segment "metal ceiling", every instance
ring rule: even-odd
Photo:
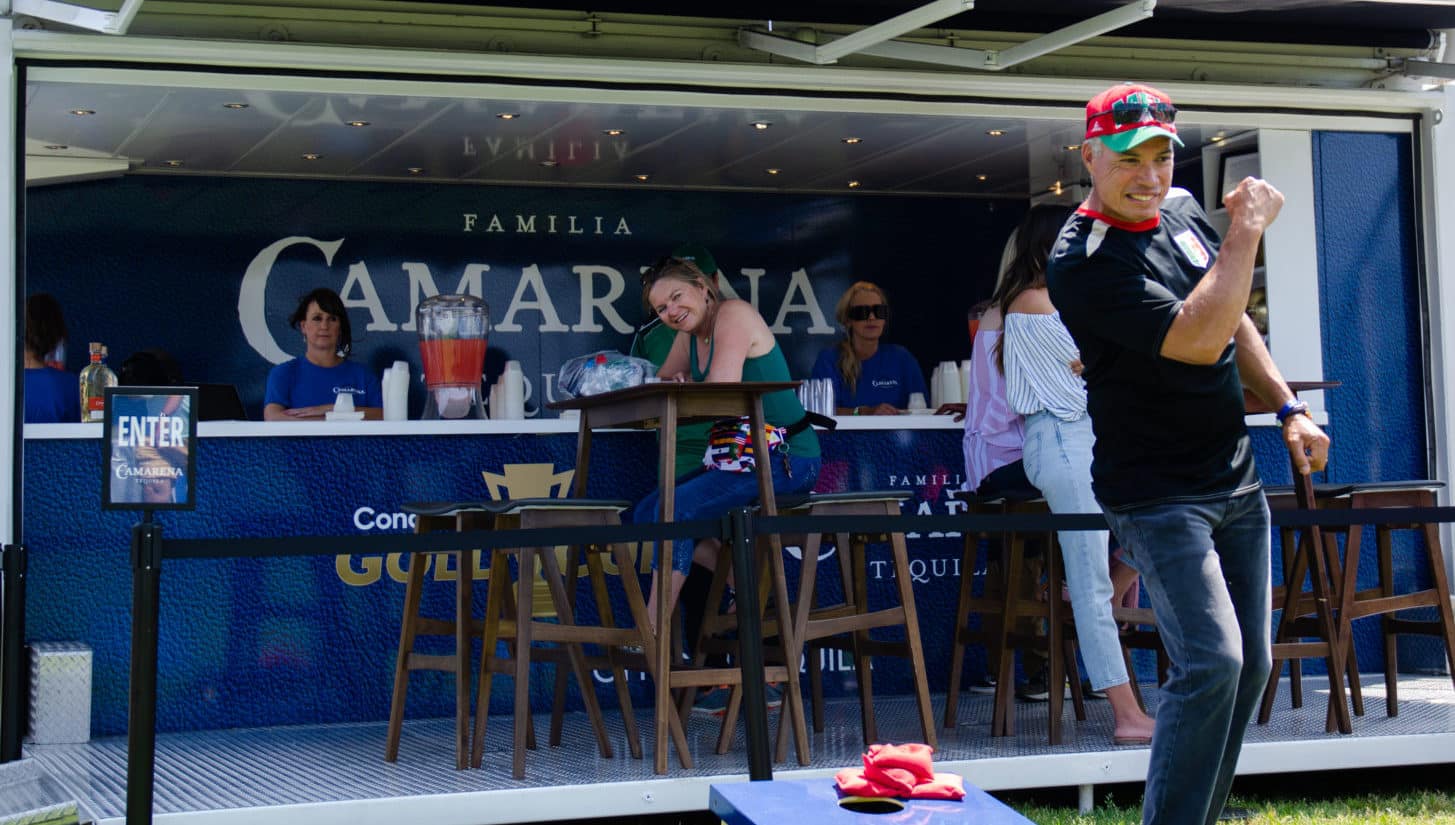
[[[426,181],[463,183],[717,189],[840,193],[850,191],[1023,198],[1079,177],[1079,122],[1074,118],[887,116],[872,114],[484,100],[36,82],[28,85],[26,100],[27,155],[42,170],[44,157],[124,158],[130,171],[142,173]],[[1221,129],[1184,127],[1185,141],[1193,148]],[[51,181],[72,180],[59,170]]]

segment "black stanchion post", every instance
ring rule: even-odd
[[[742,712],[745,728],[750,780],[772,780],[770,737],[768,731],[762,643],[762,630],[751,526],[751,511],[748,507],[731,510],[725,517],[725,539],[731,543],[736,587],[736,609],[738,622],[739,658],[743,682],[743,701]]]
[[[0,747],[0,763],[18,760],[22,755],[23,722],[22,713],[26,701],[24,640],[25,636],[25,580],[27,564],[27,552],[23,544],[5,545],[0,565],[3,570],[3,639],[0,643]]]
[[[159,620],[159,595],[162,525],[152,522],[152,511],[144,511],[143,521],[133,526],[132,537],[133,579],[133,615],[129,708],[126,816],[127,825],[148,825],[152,822],[155,762],[157,655],[157,635]]]

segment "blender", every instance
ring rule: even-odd
[[[482,299],[470,295],[436,295],[421,302],[416,309],[416,322],[427,393],[422,419],[486,418],[482,391],[483,367],[489,328],[489,308]]]

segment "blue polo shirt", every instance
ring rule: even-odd
[[[349,361],[344,361],[336,366],[328,368],[318,366],[303,358],[296,358],[273,367],[269,374],[265,396],[265,404],[279,404],[288,409],[334,403],[339,392],[353,393],[355,407],[382,407],[381,381],[362,365]]]
[[[813,368],[812,378],[832,378],[835,394],[835,405],[839,407],[874,406],[884,402],[900,409],[908,408],[909,396],[915,392],[927,395],[926,384],[918,362],[906,348],[894,344],[881,344],[873,356],[860,362],[861,373],[854,391],[850,392],[846,383],[837,366],[839,352],[836,346],[821,352]]]

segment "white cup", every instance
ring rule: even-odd
[[[924,393],[913,393],[909,396],[908,409],[915,410],[926,409],[928,405]]]
[[[337,394],[333,410],[335,412],[344,413],[353,412],[355,408],[353,396],[352,392],[344,391]]]

